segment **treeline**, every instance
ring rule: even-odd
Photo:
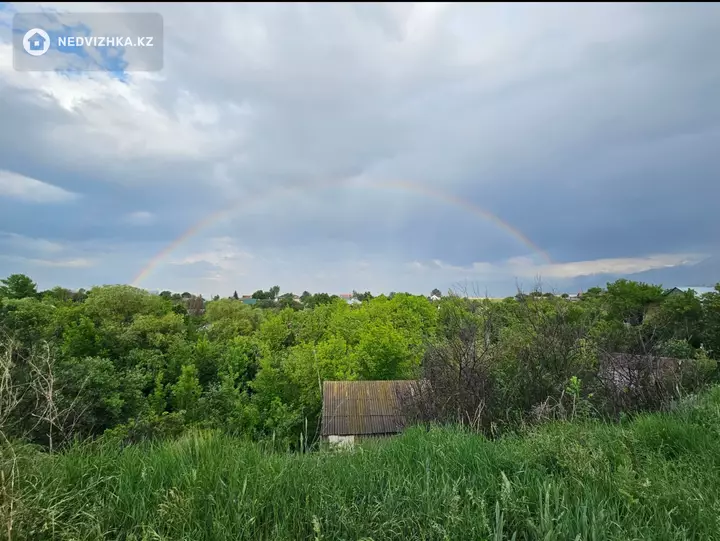
[[[674,393],[692,391],[714,378],[720,351],[720,290],[698,297],[691,291],[666,293],[661,287],[622,280],[588,292],[577,302],[554,296],[522,295],[500,301],[470,300],[451,295],[435,302],[423,296],[356,294],[357,305],[327,294],[279,295],[279,288],[253,295],[259,302],[251,306],[231,297],[206,301],[195,295],[152,294],[129,286],[105,286],[74,292],[59,287],[40,293],[30,278],[13,274],[0,285],[0,429],[5,437],[55,448],[71,440],[104,434],[126,442],[176,435],[189,426],[219,429],[234,436],[271,440],[284,447],[313,443],[318,430],[323,379],[428,379],[433,389],[416,411],[421,420],[468,422],[490,433],[512,423],[563,415],[616,416],[622,412],[661,407]],[[669,357],[689,361],[668,369],[655,362],[627,361]],[[617,378],[628,370],[634,379]]]

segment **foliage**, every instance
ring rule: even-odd
[[[15,299],[32,298],[37,297],[38,293],[36,284],[27,276],[20,274],[13,274],[4,279],[0,280],[0,298],[4,297],[11,299]]]
[[[177,382],[173,385],[172,390],[173,406],[179,411],[184,411],[190,419],[194,419],[198,412],[199,401],[202,391],[198,377],[198,371],[195,365],[184,365],[181,370],[181,374]]]
[[[661,287],[621,280],[587,292],[578,301],[552,295],[521,295],[498,302],[445,296],[439,301],[403,293],[375,296],[354,291],[354,306],[332,294],[304,292],[299,298],[276,287],[255,293],[256,305],[241,303],[237,295],[208,301],[188,292],[155,294],[122,284],[74,292],[57,287],[39,294],[31,278],[16,274],[4,280],[0,305],[0,357],[11,353],[10,396],[22,396],[2,430],[6,436],[48,446],[51,432],[55,447],[76,437],[98,437],[108,429],[133,426],[149,431],[161,419],[218,430],[252,439],[274,439],[278,447],[304,447],[317,439],[324,379],[428,379],[433,387],[421,414],[427,421],[460,421],[492,435],[515,428],[518,423],[586,415],[617,417],[623,413],[662,408],[673,398],[696,390],[716,378],[720,346],[720,291],[698,297],[691,292],[664,294]],[[643,359],[632,384],[621,386],[611,383],[608,353],[633,353]],[[670,370],[659,370],[653,358],[674,357],[688,360]]]

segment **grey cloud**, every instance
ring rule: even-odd
[[[401,193],[357,189],[318,190],[279,198],[272,192],[280,186],[358,177],[400,179],[423,183],[468,200],[502,217],[561,262],[679,252],[719,253],[714,203],[720,195],[718,149],[720,68],[715,58],[720,42],[720,7],[712,4],[578,4],[570,6],[455,5],[436,13],[402,5],[256,5],[211,4],[201,9],[187,3],[168,10],[159,4],[142,7],[162,11],[166,22],[166,67],[160,80],[139,81],[130,96],[98,99],[69,113],[34,89],[0,85],[0,113],[13,131],[0,130],[0,167],[60,185],[91,200],[80,217],[57,213],[33,219],[0,201],[0,227],[40,235],[49,229],[76,240],[86,235],[112,242],[146,242],[162,248],[193,224],[233,201],[247,201],[232,218],[200,232],[198,240],[222,229],[255,251],[292,256],[309,280],[331,259],[383,255],[391,265],[434,258],[459,266],[529,254],[526,247],[498,228],[458,209]],[[159,216],[154,226],[141,229],[117,225],[139,205]],[[114,103],[128,116],[108,115],[114,129],[95,136],[88,131]],[[172,131],[166,135],[124,101],[136,98]],[[168,138],[124,148],[122,134],[143,135]],[[383,273],[397,271],[376,267],[370,283],[389,284]],[[428,279],[407,275],[407,281],[423,288]],[[33,133],[42,134],[34,147],[24,143]],[[76,143],[59,145],[58,134]],[[198,35],[216,37],[205,43]]]

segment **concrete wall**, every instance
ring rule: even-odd
[[[337,436],[339,435],[329,435],[328,440],[331,446],[335,446],[344,448],[347,447],[353,447],[355,440],[355,436],[353,435]]]

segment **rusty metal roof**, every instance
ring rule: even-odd
[[[323,402],[322,435],[356,435],[389,434],[400,432],[405,425],[405,418],[401,408],[404,397],[416,395],[418,382],[413,380],[389,380],[387,381],[325,381],[323,385]]]

